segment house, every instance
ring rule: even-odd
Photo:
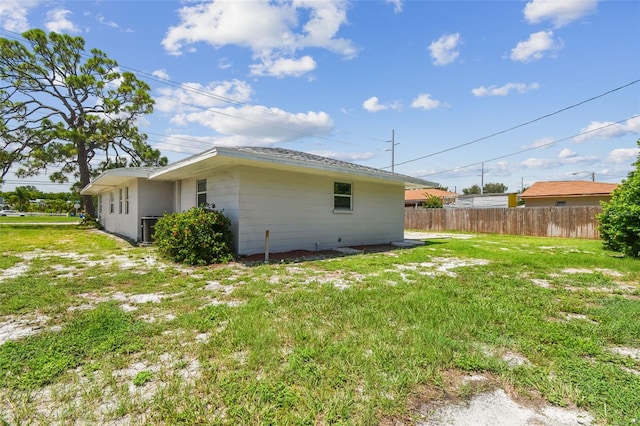
[[[457,197],[454,203],[445,207],[460,208],[511,208],[517,206],[517,193],[488,193],[486,194],[477,194],[461,195]]]
[[[235,254],[246,255],[265,252],[265,232],[269,230],[269,250],[274,253],[300,249],[305,250],[331,249],[343,246],[385,243],[403,240],[404,212],[402,201],[405,188],[437,186],[434,183],[386,171],[297,151],[278,148],[241,147],[217,147],[172,164],[158,168],[125,168],[106,170],[80,192],[98,197],[98,219],[107,231],[143,242],[145,226],[150,220],[163,214],[184,211],[202,203],[213,204],[231,219]]]
[[[405,190],[405,202],[404,200],[405,207],[417,208],[427,201],[429,197],[437,197],[446,205],[454,202],[458,194],[453,192],[446,191],[435,188],[422,188],[418,189],[409,189]]]
[[[525,203],[525,207],[566,206],[599,206],[602,201],[606,202],[610,201],[613,190],[618,187],[618,184],[606,183],[578,180],[572,181],[559,181],[537,182],[523,192],[520,197]]]

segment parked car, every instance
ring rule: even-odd
[[[24,213],[13,210],[0,210],[0,216],[21,216],[23,217],[27,215]]]

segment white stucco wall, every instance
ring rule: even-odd
[[[240,171],[240,209],[238,213],[239,228],[237,236],[238,254],[251,254],[263,252],[265,247],[265,231],[269,229],[270,237],[269,246],[271,253],[300,249],[308,250],[329,249],[343,246],[384,243],[402,240],[404,229],[404,188],[402,184],[392,185],[353,180],[353,178],[338,178],[244,167]],[[333,212],[333,190],[335,181],[351,183],[353,194],[353,212]]]
[[[221,172],[214,172],[180,181],[180,212],[196,205],[196,180],[207,179],[207,200],[231,219],[235,250],[240,256],[265,252],[265,230],[270,230],[270,252],[279,252],[300,249],[306,250],[327,249],[352,245],[386,243],[403,239],[404,225],[404,188],[402,184],[392,185],[353,180],[354,177],[342,178],[294,173],[243,166]],[[353,192],[353,212],[339,213],[333,211],[333,185],[335,181],[352,183]]]
[[[170,182],[158,182],[134,178],[122,185],[114,188],[99,195],[102,199],[102,210],[100,214],[100,222],[108,232],[120,235],[135,241],[142,241],[141,218],[145,216],[161,216],[165,213],[173,213],[173,192],[174,184]],[[114,193],[114,211],[110,214],[110,193]],[[125,197],[127,186],[129,190],[129,209],[127,214],[126,208]],[[120,212],[119,197],[120,189],[122,189],[123,197],[122,213]]]
[[[211,172],[195,178],[183,180],[179,183],[180,189],[180,211],[185,211],[196,205],[196,181],[202,179],[207,179],[207,203],[215,205],[215,209],[223,212],[231,220],[231,229],[234,236],[234,250],[237,250],[238,244],[237,238],[238,234],[239,186],[239,174],[237,170],[230,170],[228,169],[224,171]]]

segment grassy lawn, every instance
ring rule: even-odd
[[[81,221],[78,217],[56,216],[26,216],[22,217],[16,216],[0,216],[0,225],[5,224],[21,224],[44,223],[77,223]]]
[[[497,385],[520,395],[533,395],[559,406],[577,407],[588,411],[599,425],[640,423],[640,263],[602,250],[598,241],[484,235],[428,240],[424,246],[305,262],[188,268],[158,260],[152,247],[134,247],[97,231],[73,226],[4,226],[0,227],[0,345],[0,419],[12,424],[87,423],[142,424],[393,424],[393,420],[415,421],[414,401],[447,397],[468,398],[474,390],[469,386],[451,387],[448,378],[455,374],[488,373]]]

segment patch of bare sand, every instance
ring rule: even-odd
[[[441,385],[436,387],[423,387],[411,397],[409,417],[403,418],[386,418],[381,422],[382,426],[398,426],[402,425],[421,426],[547,426],[588,426],[593,424],[593,417],[588,413],[573,407],[563,408],[554,406],[535,393],[521,395],[509,386],[501,386],[498,380],[489,374],[466,375],[458,371],[445,371],[443,375]]]
[[[1,345],[8,341],[15,340],[35,334],[44,330],[46,324],[50,318],[43,315],[29,315],[20,316],[22,317],[12,316],[0,317],[0,345]]]

